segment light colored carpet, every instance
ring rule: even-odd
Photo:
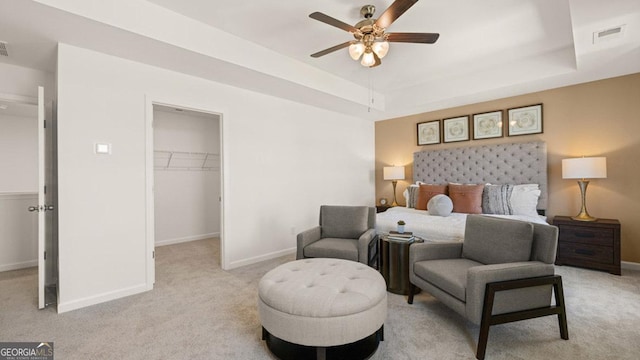
[[[55,359],[273,359],[260,338],[261,330],[256,307],[258,281],[264,273],[280,264],[295,259],[292,255],[229,271],[222,271],[219,266],[219,245],[218,240],[211,239],[157,248],[156,282],[154,291],[58,315],[53,309],[36,310],[36,288],[37,274],[35,268],[0,273],[0,341],[54,341]],[[624,271],[622,276],[564,266],[556,269],[563,278],[568,317],[570,341],[560,340],[556,317],[548,317],[491,327],[486,359],[637,359],[640,351],[640,272]],[[371,359],[474,359],[478,328],[425,293],[417,295],[413,305],[406,304],[406,297],[388,293],[388,318],[385,324],[385,340]]]

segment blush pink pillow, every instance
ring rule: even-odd
[[[484,186],[484,184],[471,184],[467,185],[455,184],[449,184],[449,196],[453,203],[453,212],[459,213],[478,214],[482,214],[482,197]]]
[[[427,205],[430,199],[436,195],[441,194],[447,195],[447,185],[422,184],[420,184],[419,189],[417,200],[416,202],[415,209],[420,210],[427,210]]]

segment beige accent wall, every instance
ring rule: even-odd
[[[398,181],[397,192],[398,202],[404,204],[403,191],[411,183],[413,154],[417,151],[513,142],[546,141],[548,150],[549,205],[547,212],[549,222],[556,215],[576,215],[580,209],[580,193],[576,180],[562,180],[561,159],[584,156],[606,156],[608,178],[591,180],[587,194],[587,205],[589,213],[594,217],[618,219],[621,223],[622,232],[622,260],[640,263],[640,161],[640,73],[631,75],[458,107],[377,122],[375,127],[376,171],[376,203],[382,197],[393,199],[391,182],[382,180],[382,170],[384,166],[401,165],[406,167],[406,181]],[[508,137],[423,146],[417,146],[417,123],[434,120],[529,105],[543,103],[543,134]],[[503,119],[508,115],[504,112]]]

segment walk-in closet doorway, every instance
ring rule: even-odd
[[[222,169],[221,162],[221,116],[218,114],[153,103],[153,212],[154,254],[164,250],[157,247],[201,240],[212,253],[211,263],[220,268],[222,263],[221,240],[221,223],[222,213],[221,190]],[[162,265],[155,261],[155,268]]]

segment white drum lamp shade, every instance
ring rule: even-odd
[[[405,177],[405,168],[402,166],[393,166],[389,167],[383,167],[383,180],[392,180],[393,190],[393,201],[391,206],[398,206],[396,199],[396,190],[397,180],[403,180]]]

